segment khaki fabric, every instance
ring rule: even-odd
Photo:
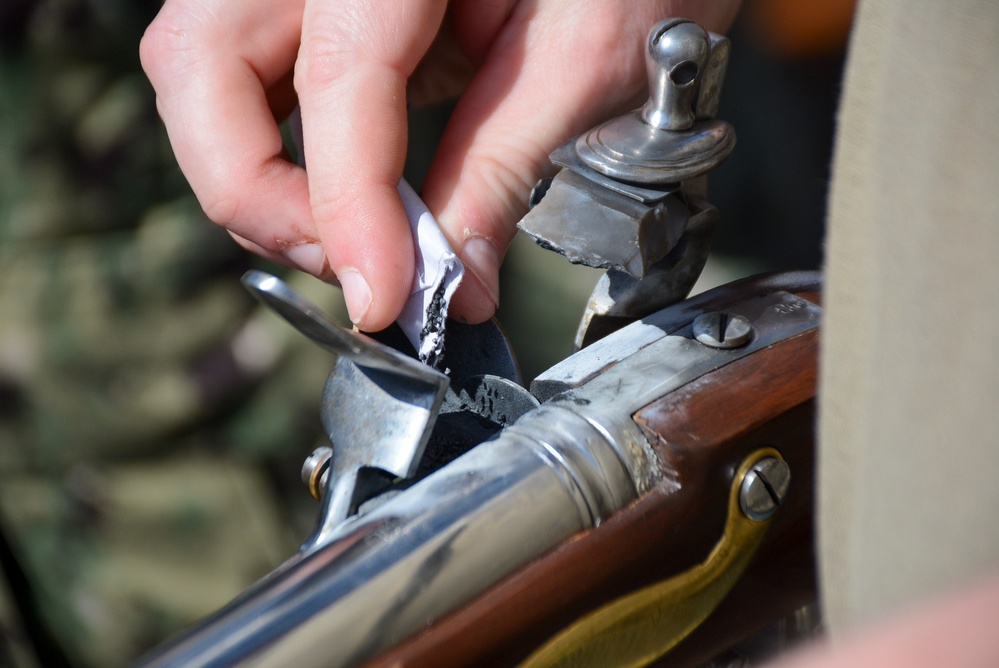
[[[870,621],[916,600],[999,570],[999,192],[999,3],[989,0],[955,2],[886,0],[863,3],[859,10],[848,65],[835,158],[827,255],[826,315],[822,361],[819,474],[821,579],[829,624],[834,633]]]

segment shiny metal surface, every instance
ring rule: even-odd
[[[700,315],[694,322],[692,331],[696,340],[702,344],[710,347],[728,349],[743,346],[752,338],[754,332],[753,327],[748,319],[740,315],[720,311]]]
[[[342,327],[276,277],[260,272],[247,272],[242,281],[252,293],[316,343],[339,354],[325,384],[320,417],[333,448],[323,463],[324,471],[309,478],[309,489],[322,503],[315,529],[303,545],[303,549],[313,548],[329,538],[334,527],[356,512],[362,504],[385,489],[393,478],[410,478],[417,470],[448,389],[449,377],[378,341]],[[463,385],[451,394],[458,403],[462,390],[470,402],[461,408],[475,409],[481,403],[483,417],[504,425],[538,404],[517,382],[521,377],[507,339],[494,319],[477,325],[450,322],[448,341],[442,360],[450,375]]]
[[[649,81],[649,99],[641,109],[602,124],[577,138],[575,148],[580,158],[595,171],[619,181],[650,185],[684,181],[710,171],[729,155],[735,145],[735,135],[730,125],[722,121],[710,120],[705,110],[698,113],[697,105],[704,78],[708,76],[704,99],[705,107],[716,106],[728,51],[727,40],[708,33],[695,23],[682,19],[669,19],[655,26],[650,33],[646,45],[646,62]],[[716,47],[718,53],[712,59],[712,51]]]
[[[256,298],[279,314],[301,333],[320,346],[329,351],[367,367],[408,376],[430,385],[448,384],[443,374],[420,362],[374,340],[359,332],[340,326],[319,308],[297,293],[281,279],[261,271],[251,270],[243,275],[241,282]]]
[[[447,380],[441,385],[428,385],[411,377],[359,365],[341,356],[335,362],[326,382],[320,412],[321,421],[334,449],[321,500],[321,510],[315,531],[306,541],[305,546],[322,543],[335,526],[356,512],[358,506],[383,488],[391,480],[380,471],[405,479],[415,472],[428,441],[447,387]]]
[[[711,306],[721,291],[731,289],[723,286],[697,295],[646,317],[596,342],[584,350],[585,354],[576,354],[557,364],[536,377],[531,386],[531,392],[543,402],[562,392],[580,387],[610,368],[635,355],[635,351],[642,349],[687,326],[700,314],[715,309]],[[808,320],[817,320],[820,310],[818,306],[794,296],[786,290],[816,290],[820,284],[820,274],[816,272],[797,272],[779,275],[780,280],[772,283],[764,279],[753,279],[757,292],[780,296],[780,310],[791,312],[805,309]],[[754,327],[759,327],[759,321],[753,320]]]
[[[260,583],[192,632],[147,658],[142,665],[157,666],[261,665],[270,666],[342,666],[360,663],[454,609],[489,585],[635,497],[635,490],[617,455],[588,421],[564,410],[540,408],[494,440],[484,444],[365,515],[352,518],[336,528],[329,544],[297,555]]]
[[[708,32],[709,46],[708,62],[702,71],[699,91],[695,109],[696,120],[704,120],[716,117],[720,103],[721,91],[731,50],[731,43],[726,37],[712,32]]]
[[[744,514],[753,521],[761,522],[770,519],[784,503],[790,484],[791,477],[789,465],[783,460],[777,457],[769,457],[758,461],[744,477],[740,490],[740,506]]]
[[[414,473],[425,448],[449,382],[445,375],[362,334],[343,328],[278,278],[258,271],[245,273],[242,282],[255,296],[313,341],[338,355],[325,385],[321,407],[321,419],[333,449],[321,496],[321,510],[315,530],[305,541],[305,546],[312,547],[325,540],[334,527],[356,511],[358,506],[386,483],[381,471],[404,478]]]
[[[649,36],[645,53],[648,79],[649,98],[641,110],[641,117],[644,123],[657,130],[688,130],[694,123],[694,108],[701,74],[707,63],[709,52],[708,32],[691,21],[673,18],[662,22],[653,28]]]
[[[658,470],[643,468],[655,460],[644,437],[632,418],[637,411],[670,392],[711,371],[775,343],[818,326],[821,308],[788,292],[775,292],[742,303],[729,309],[731,313],[745,317],[752,323],[756,336],[742,348],[722,349],[704,346],[694,339],[692,331],[693,316],[680,304],[666,309],[643,323],[635,323],[599,341],[538,376],[530,388],[545,406],[563,406],[582,415],[603,432],[619,451],[641,492],[655,483]]]
[[[732,350],[712,349],[701,345],[693,338],[692,323],[703,311],[701,304],[709,302],[716,291],[710,291],[693,300],[672,306],[612,334],[540,374],[531,385],[531,390],[543,403],[564,392],[601,387],[609,377],[615,379],[628,365],[636,363],[660,348],[680,348],[671,353],[662,349],[662,355],[673,355],[683,350],[688,351],[678,358],[664,360],[656,365],[658,376],[665,370],[685,367],[690,360],[710,360],[714,363],[735,359],[770,343],[774,335],[783,338],[817,326],[821,308],[788,292],[776,291],[727,309],[730,313],[746,317],[753,325],[757,335],[746,348]],[[636,410],[650,402],[638,396]]]
[[[742,350],[721,350],[702,346],[692,339],[691,323],[702,310],[681,303],[614,334],[573,356],[548,374],[550,383],[562,383],[565,392],[526,414],[499,434],[368,512],[332,527],[324,540],[306,548],[271,575],[207,621],[146,659],[145,666],[255,665],[260,666],[340,666],[361,663],[458,608],[491,585],[582,529],[595,525],[661,479],[661,466],[632,415],[650,402],[727,363],[817,325],[819,308],[788,293],[772,293],[731,309],[751,319],[759,335]]]
[[[701,121],[687,131],[661,131],[644,124],[636,111],[629,115],[613,119],[577,139],[576,149],[582,159],[596,171],[615,179],[649,185],[685,181],[710,171],[719,165],[735,149],[735,133],[728,123],[718,120]]]

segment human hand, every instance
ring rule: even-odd
[[[415,266],[412,240],[397,188],[405,159],[407,94],[416,102],[466,84],[425,181],[422,196],[469,271],[452,304],[452,315],[477,323],[490,317],[498,304],[498,269],[534,182],[548,169],[547,154],[569,137],[643,102],[646,79],[643,50],[645,34],[658,19],[684,15],[712,30],[724,32],[734,15],[739,0],[662,0],[578,2],[571,0],[409,0],[402,2],[351,0],[168,0],[142,40],[141,57],[179,163],[209,218],[226,228],[241,245],[265,257],[341,284],[351,319],[362,329],[379,330],[395,320],[408,296]],[[277,125],[300,104],[308,173],[287,158]]]

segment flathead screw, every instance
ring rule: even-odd
[[[772,517],[783,503],[786,497],[790,481],[790,469],[786,462],[776,457],[765,457],[752,466],[751,470],[745,475],[740,488],[740,506],[745,515],[755,521],[762,522]]]
[[[693,323],[693,333],[696,340],[706,346],[724,349],[736,348],[745,345],[752,338],[753,328],[749,320],[741,315],[722,312],[712,312],[698,316]]]

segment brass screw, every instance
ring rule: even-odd
[[[332,449],[328,446],[320,446],[304,461],[301,473],[301,479],[308,489],[313,498],[319,501],[322,495],[322,490],[332,457]]]

